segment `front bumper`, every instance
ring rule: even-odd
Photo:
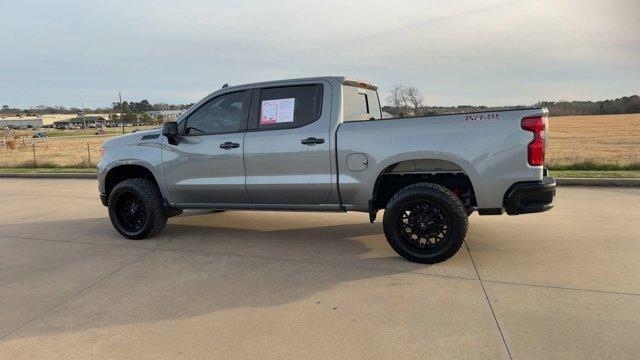
[[[524,182],[518,182],[511,186],[507,191],[504,198],[504,204],[507,214],[514,215],[543,212],[551,209],[554,205],[556,183],[553,177],[549,177],[545,176],[542,181]]]
[[[106,194],[101,193],[99,194],[100,198],[101,201],[104,206],[108,206],[108,199],[106,195]]]

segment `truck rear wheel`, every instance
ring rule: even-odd
[[[134,178],[125,180],[117,184],[110,193],[108,203],[108,208],[110,220],[117,231],[123,236],[127,238],[136,240],[150,237],[156,234],[165,226],[167,219],[167,215],[164,210],[162,204],[162,198],[155,183],[148,179],[142,178]]]
[[[390,199],[385,211],[383,223],[385,235],[391,247],[401,256],[413,262],[430,264],[442,262],[454,256],[462,245],[465,239],[468,227],[468,222],[466,209],[457,197],[445,187],[431,183],[418,183],[403,188]]]

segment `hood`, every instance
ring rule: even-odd
[[[106,141],[102,146],[106,148],[109,147],[129,145],[136,144],[143,142],[157,142],[161,141],[161,128],[156,128],[158,129],[153,129],[141,131],[136,132],[118,136]]]

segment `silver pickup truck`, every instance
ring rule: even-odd
[[[104,143],[98,170],[100,199],[108,209],[112,224],[122,236],[132,239],[142,239],[158,233],[166,224],[167,218],[181,213],[182,209],[348,211],[368,212],[372,223],[380,209],[384,209],[383,230],[392,248],[408,260],[423,263],[441,262],[453,256],[460,248],[466,236],[469,215],[476,210],[480,215],[519,214],[547,211],[554,206],[555,180],[547,175],[544,160],[548,123],[546,109],[539,108],[406,118],[383,118],[376,86],[342,77],[320,77],[257,83],[223,88],[202,99],[173,122],[164,123],[163,128],[120,136]]]

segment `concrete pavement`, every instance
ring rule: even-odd
[[[631,188],[559,188],[556,208],[549,213],[512,217],[471,215],[467,245],[450,261],[432,266],[414,264],[401,259],[388,247],[379,222],[370,225],[366,214],[335,214],[258,212],[189,212],[170,220],[162,234],[147,241],[124,240],[113,229],[97,197],[95,180],[0,179],[0,359],[65,358],[382,358],[475,358],[479,359],[638,358],[640,344],[640,190]]]

